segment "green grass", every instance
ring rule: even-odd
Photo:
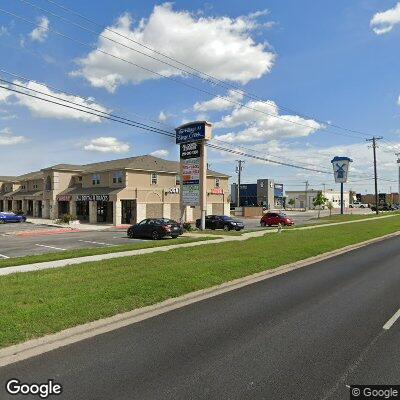
[[[43,262],[53,261],[74,258],[111,253],[157,247],[161,247],[170,245],[179,244],[215,239],[214,237],[195,238],[185,237],[180,237],[176,240],[168,239],[157,241],[152,241],[138,242],[130,244],[119,245],[110,247],[76,249],[64,251],[48,253],[39,255],[26,256],[0,260],[0,268]]]
[[[11,275],[0,277],[0,347],[10,345],[84,323],[156,303],[177,296],[282,265],[400,230],[400,217],[387,218],[384,224],[376,220],[338,226],[324,227],[312,230],[289,230],[279,234],[267,234],[262,237],[241,241],[209,244],[204,246],[178,249],[166,252],[82,264],[77,266]]]

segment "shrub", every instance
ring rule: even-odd
[[[187,222],[186,222],[184,223],[183,224],[183,229],[186,231],[193,231],[194,229],[194,227],[192,226],[193,225]]]
[[[69,214],[63,214],[59,220],[56,221],[59,223],[64,224],[68,224],[76,219]]]

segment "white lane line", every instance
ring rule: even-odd
[[[397,320],[398,319],[400,318],[400,308],[386,323],[383,327],[383,329],[387,330],[390,329]]]
[[[77,240],[80,242],[95,244],[102,245],[110,246],[114,246],[116,245],[112,244],[101,242],[92,241],[82,240]]]
[[[5,255],[1,254],[0,254],[0,258],[2,258],[6,259],[11,258]]]
[[[61,248],[60,248],[52,246],[37,244],[34,245],[41,247],[49,248],[57,250],[61,250],[63,251],[67,249]]]

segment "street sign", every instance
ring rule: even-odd
[[[331,160],[332,166],[333,164],[333,169],[335,181],[337,183],[346,183],[348,178],[349,165],[352,161],[350,158],[346,157],[340,157],[336,156]]]

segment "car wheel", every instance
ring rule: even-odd
[[[0,224],[5,224],[5,221],[4,220],[0,220]]]
[[[134,232],[132,231],[128,231],[128,237],[132,239],[135,238]]]
[[[158,240],[160,239],[160,235],[157,231],[153,231],[152,234],[152,239],[154,240]]]
[[[175,235],[171,237],[173,238],[171,239],[177,239],[179,237]]]
[[[231,229],[229,225],[224,225],[223,230],[226,231],[230,231]]]
[[[260,224],[262,227],[266,227],[266,225],[265,221],[261,221]]]

